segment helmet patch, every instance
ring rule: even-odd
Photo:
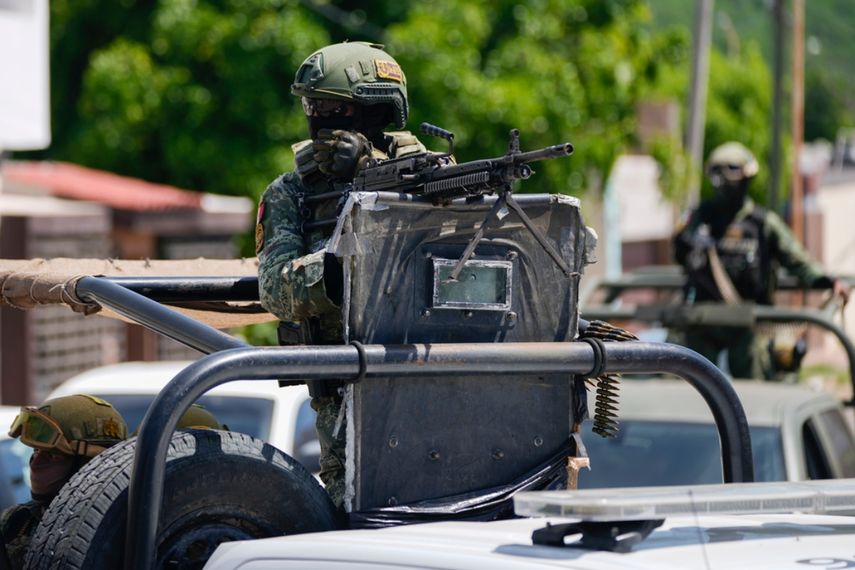
[[[86,394],[81,394],[79,395],[87,398],[96,404],[101,406],[114,407],[110,403],[102,399],[92,395]]]
[[[377,78],[390,79],[400,83],[404,83],[403,73],[400,67],[396,62],[388,60],[382,60],[376,59],[374,62],[376,69],[376,74]]]
[[[118,422],[112,418],[106,418],[103,422],[103,436],[108,438],[115,439],[122,439]]]

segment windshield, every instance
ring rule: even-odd
[[[270,398],[206,395],[196,401],[213,414],[232,431],[243,433],[266,441],[270,440],[270,434],[274,402]],[[126,421],[130,432],[137,430],[149,406],[154,399],[154,395],[115,395],[102,393],[96,395],[111,403],[116,408]]]
[[[23,444],[17,439],[2,439],[0,443],[0,474],[3,478],[4,492],[10,491],[10,496],[0,494],[0,501],[7,503],[5,506],[18,503],[23,503],[30,500],[29,474],[29,460],[33,449]]]
[[[645,421],[621,421],[617,437],[605,439],[591,432],[591,422],[586,422],[584,442],[591,460],[591,470],[583,470],[579,475],[579,488],[596,488],[723,483],[719,439],[714,425],[683,422]],[[771,427],[754,427],[750,428],[756,481],[785,481],[786,476],[780,431]]]

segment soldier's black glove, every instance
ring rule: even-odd
[[[359,170],[371,156],[372,146],[365,136],[358,132],[341,130],[319,129],[318,138],[313,141],[314,158],[321,172],[333,178],[343,180],[351,180]]]

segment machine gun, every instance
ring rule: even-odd
[[[498,198],[449,276],[447,281],[455,281],[491,223],[502,218],[508,208],[512,209],[566,276],[571,276],[571,271],[560,255],[535,226],[512,196],[513,181],[528,179],[534,172],[529,164],[538,161],[568,156],[573,153],[573,145],[568,142],[526,152],[520,150],[518,129],[511,129],[507,153],[500,157],[455,164],[452,158],[454,133],[428,123],[422,123],[419,128],[423,133],[449,141],[449,151],[444,153],[426,152],[389,160],[370,159],[350,184],[331,192],[305,196],[305,204],[311,204],[330,199],[340,199],[340,209],[351,192],[376,192],[385,191],[411,194],[428,198],[436,204],[447,204],[456,198],[475,200],[486,195],[498,194]],[[337,218],[304,223],[305,230],[337,223]]]
[[[571,270],[552,245],[536,227],[512,196],[513,181],[527,179],[534,173],[528,163],[571,155],[574,147],[569,142],[527,152],[520,151],[519,129],[511,129],[507,153],[500,157],[457,164],[452,160],[454,133],[428,123],[422,123],[420,128],[423,133],[443,138],[449,142],[449,150],[445,153],[427,152],[390,160],[371,159],[342,193],[388,191],[409,193],[430,198],[436,204],[446,204],[456,198],[477,199],[485,195],[498,194],[498,198],[485,219],[468,244],[447,280],[455,282],[491,223],[502,218],[507,208],[512,209],[566,276],[571,276]]]
[[[428,152],[389,160],[371,159],[355,178],[351,189],[358,191],[391,191],[409,193],[429,198],[438,204],[462,197],[471,198],[506,191],[514,181],[527,179],[534,173],[528,163],[572,155],[573,145],[568,142],[526,152],[520,152],[519,129],[511,129],[507,154],[500,157],[457,164],[452,161],[454,134],[439,127],[423,122],[420,127],[422,133],[443,138],[449,142],[449,151],[445,153]]]

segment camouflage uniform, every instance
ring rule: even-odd
[[[382,160],[426,151],[424,146],[407,131],[383,132],[392,123],[398,130],[405,127],[409,112],[405,75],[396,61],[381,45],[362,42],[344,42],[323,47],[309,56],[297,70],[290,92],[301,99],[311,139],[294,145],[296,169],[277,178],[266,190],[259,205],[255,247],[259,258],[259,285],[262,306],[281,320],[280,331],[290,331],[289,343],[334,344],[343,342],[343,321],[340,306],[344,283],[339,261],[325,250],[334,225],[322,224],[304,233],[304,223],[335,220],[342,202],[336,197],[306,202],[306,197],[342,190],[369,157]],[[329,390],[330,383],[310,383],[321,446],[320,474],[335,504],[342,507],[344,490],[344,437],[341,396],[337,390]]]
[[[3,538],[11,568],[19,569],[24,567],[24,560],[32,538],[46,510],[46,505],[39,501],[33,500],[28,502],[7,508],[0,516],[0,532]]]
[[[405,127],[409,113],[405,75],[396,61],[380,45],[363,42],[344,42],[323,47],[309,56],[297,71],[290,92],[301,99],[311,139],[294,145],[296,169],[277,178],[266,190],[259,205],[256,233],[256,251],[260,261],[259,276],[261,305],[281,320],[280,331],[291,331],[289,343],[334,344],[343,343],[343,319],[340,308],[343,286],[342,270],[337,259],[326,252],[326,244],[334,226],[326,224],[304,233],[304,222],[330,220],[337,216],[340,202],[336,197],[317,202],[304,202],[307,196],[342,190],[368,158],[387,159],[425,151],[424,146],[407,131],[383,132],[392,123],[398,130]],[[335,504],[342,507],[344,492],[344,436],[341,395],[328,384],[318,382],[310,386],[313,407],[318,413],[316,425],[321,445],[320,476]]]
[[[311,140],[294,145],[297,170],[279,176],[265,191],[259,205],[256,246],[260,264],[259,275],[261,306],[286,323],[298,324],[305,330],[312,331],[310,341],[314,344],[337,344],[343,342],[341,309],[329,298],[325,281],[325,248],[332,226],[303,233],[302,228],[307,215],[317,220],[335,217],[338,203],[336,199],[322,202],[310,212],[303,208],[303,196],[333,191],[337,184],[319,171],[312,157]],[[344,495],[344,429],[336,430],[342,405],[341,395],[313,396],[312,406],[318,413],[316,425],[321,445],[320,476],[335,504],[341,507]],[[374,158],[394,158],[425,151],[425,147],[408,131],[385,133],[388,155],[375,148]]]
[[[780,265],[797,278],[804,287],[831,288],[833,282],[811,258],[777,214],[756,206],[750,198],[745,198],[741,208],[734,216],[727,218],[712,201],[702,203],[692,214],[687,224],[675,237],[675,253],[677,261],[686,268],[688,280],[686,292],[687,301],[694,303],[723,302],[723,297],[713,277],[703,240],[698,239],[699,233],[706,232],[736,290],[744,301],[771,306],[776,288],[777,269]],[[730,372],[734,377],[769,378],[773,372],[770,357],[765,345],[750,329],[741,329],[697,326],[685,328],[683,343],[715,362],[719,353],[727,347]]]

